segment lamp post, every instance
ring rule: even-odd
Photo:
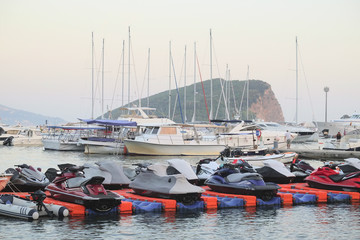
[[[329,91],[329,87],[324,87],[325,97],[325,121],[327,124],[327,94]]]

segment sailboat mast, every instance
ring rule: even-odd
[[[210,85],[211,85],[210,88],[211,88],[210,91],[210,99],[211,99],[210,103],[211,105],[210,110],[210,114],[209,118],[212,119],[213,107],[213,87],[212,70],[212,33],[210,28],[210,82],[211,80]]]
[[[149,107],[149,86],[150,86],[149,84],[150,80],[149,82],[150,76],[149,78],[150,74],[150,47],[148,50],[148,82],[147,97],[147,107]]]
[[[124,80],[125,82],[124,75],[124,67],[125,63],[124,65],[125,51],[124,53],[125,49],[125,40],[123,40],[122,55],[123,53],[122,58],[122,107],[124,107]]]
[[[92,108],[91,119],[94,119],[94,44],[93,31],[92,33]]]
[[[247,119],[245,120],[249,120],[249,66],[248,64],[247,75]]]
[[[295,121],[297,125],[298,122],[298,48],[297,35],[296,38],[296,112]]]
[[[168,101],[168,118],[171,119],[171,63],[172,59],[171,52],[171,40],[169,43],[169,84]]]
[[[104,117],[104,40],[103,38],[103,42],[102,57],[102,120]]]
[[[224,104],[226,107],[228,100],[228,88],[227,84],[228,76],[228,64],[226,64],[226,68],[225,79],[224,83],[225,87],[225,99]],[[225,113],[223,114],[225,114],[224,118],[228,120],[230,119],[227,118],[228,114],[226,110]]]
[[[130,63],[131,65],[130,61],[131,57],[130,59],[131,45],[131,40],[130,29],[130,25],[128,28],[129,37],[128,35],[129,40],[128,47],[128,107],[130,107]],[[129,114],[129,111],[128,112]]]
[[[192,121],[193,122],[197,121],[195,120],[196,114],[196,42],[194,42],[194,97],[193,95],[194,103],[194,107]]]
[[[184,63],[184,119],[185,123],[187,122],[186,111],[186,104],[187,106],[186,101],[186,46],[185,44],[185,48]]]

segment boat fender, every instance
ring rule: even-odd
[[[69,216],[69,210],[65,207],[59,205],[49,204],[45,204],[48,210],[52,212],[55,216],[60,217],[65,217]]]

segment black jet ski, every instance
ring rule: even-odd
[[[243,161],[236,164],[224,164],[224,166],[218,170],[209,178],[205,182],[206,185],[210,187],[214,191],[224,193],[236,194],[247,195],[253,195],[265,201],[271,200],[272,198],[276,196],[277,192],[280,187],[276,184],[272,183],[265,183],[261,175],[254,170],[247,162]]]
[[[71,164],[62,164],[58,165],[61,171],[60,173],[46,188],[50,193],[53,198],[63,201],[84,205],[87,209],[91,209],[100,212],[108,212],[115,208],[117,213],[117,206],[120,204],[123,197],[113,192],[106,190],[102,184],[105,178],[101,176],[93,176],[86,178],[83,171],[85,167],[83,166],[78,166]]]
[[[174,199],[185,204],[192,204],[199,200],[204,189],[197,186],[191,184],[183,174],[177,171],[173,171],[175,168],[169,168],[169,166],[164,164],[151,164],[146,169],[144,168],[130,184],[129,187],[133,189],[136,194],[152,197]]]
[[[262,175],[263,178],[265,182],[270,182],[282,184],[286,184],[292,182],[294,178],[295,180],[295,176],[294,174],[290,172],[290,170],[286,168],[284,164],[276,160],[264,160],[263,162],[264,166],[262,167],[255,168],[256,172],[257,172]]]
[[[205,158],[207,159],[202,159],[197,163],[195,171],[197,176],[199,180],[197,184],[198,185],[204,185],[204,182],[213,174],[217,171],[220,166],[216,161],[218,159]]]
[[[15,165],[16,168],[9,168],[4,172],[7,174],[12,174],[10,181],[7,185],[3,190],[3,192],[33,192],[40,189],[44,190],[45,188],[50,182],[43,172],[42,173],[40,168],[36,169],[33,166],[25,164]]]
[[[360,171],[360,160],[357,158],[348,158],[343,160],[346,162],[339,164],[336,166],[339,167],[343,173],[348,173]]]
[[[294,180],[291,182],[297,183],[301,182],[305,182],[305,180],[304,179],[312,173],[315,169],[308,163],[303,160],[301,160],[297,158],[295,158],[290,165],[290,170],[295,176]]]

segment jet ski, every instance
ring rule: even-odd
[[[360,171],[356,172],[341,174],[337,171],[333,169],[328,166],[323,166],[312,172],[309,176],[305,178],[305,182],[306,181],[310,187],[323,189],[343,191],[360,192]]]
[[[214,174],[219,167],[219,164],[215,161],[218,159],[214,159],[206,158],[207,159],[202,159],[197,163],[196,167],[195,172],[199,180],[198,183],[198,185],[204,185],[204,182],[213,174]]]
[[[123,198],[123,197],[113,192],[105,190],[104,186],[102,184],[105,178],[101,176],[93,176],[86,178],[84,174],[84,166],[78,166],[71,164],[60,164],[58,166],[61,172],[45,189],[50,192],[51,197],[58,200],[84,205],[87,209],[91,209],[100,212],[107,212],[118,206]]]
[[[348,158],[343,160],[345,161],[345,162],[341,164],[336,165],[341,169],[343,173],[349,173],[353,172],[360,171],[360,160],[357,158]]]
[[[264,166],[255,168],[256,172],[262,175],[263,178],[265,182],[272,182],[282,184],[286,184],[292,182],[295,177],[294,173],[290,172],[290,170],[286,168],[284,164],[276,160],[264,160],[263,162]]]
[[[84,171],[85,176],[88,178],[92,176],[101,176],[105,178],[102,184],[104,185],[105,189],[114,190],[120,189],[128,187],[131,181],[130,180],[124,173],[123,167],[121,163],[119,162],[110,161],[107,161],[103,162],[97,162],[94,164],[85,163],[83,166],[85,167],[83,171]]]
[[[153,163],[134,163],[136,164],[132,164],[132,166],[136,166],[135,168],[129,167],[123,167],[124,173],[132,182],[136,177],[136,176],[140,174],[141,171],[146,170],[146,168],[152,164]]]
[[[183,174],[189,182],[193,184],[197,184],[199,180],[192,167],[188,162],[182,159],[170,159],[168,160],[167,161],[166,174],[169,175],[179,174]],[[141,172],[146,170],[148,166],[152,165],[152,163],[140,163],[132,165],[138,166],[134,169],[125,168],[124,172],[125,172],[126,176],[132,180],[134,180],[137,176]]]
[[[315,170],[311,165],[303,160],[301,160],[297,158],[295,158],[290,165],[290,170],[295,176],[295,177],[292,182],[296,183],[303,182],[304,182],[304,179],[311,174],[311,172]]]
[[[183,174],[172,170],[175,169],[165,164],[152,164],[142,170],[137,176],[130,184],[129,187],[133,189],[136,194],[152,197],[174,199],[179,202],[186,204],[192,204],[199,200],[201,196],[201,193],[205,191],[205,190],[197,186],[191,184]]]
[[[261,175],[254,170],[251,165],[244,161],[242,161],[234,165],[232,164],[225,164],[222,168],[218,170],[209,178],[205,182],[206,185],[210,187],[214,191],[224,193],[236,194],[247,195],[253,195],[265,201],[271,200],[272,198],[276,196],[277,192],[280,187],[276,184],[272,183],[265,183]]]
[[[199,179],[198,178],[198,177],[193,170],[192,166],[186,161],[182,159],[171,159],[167,160],[167,162],[169,165],[166,170],[168,175],[179,174],[183,174],[189,182],[193,184],[197,184]]]
[[[43,190],[51,182],[47,178],[44,173],[42,173],[40,168],[36,169],[33,166],[25,164],[15,165],[16,168],[9,168],[4,172],[7,174],[12,174],[10,181],[7,185],[3,190],[3,192],[33,192],[40,189]]]

